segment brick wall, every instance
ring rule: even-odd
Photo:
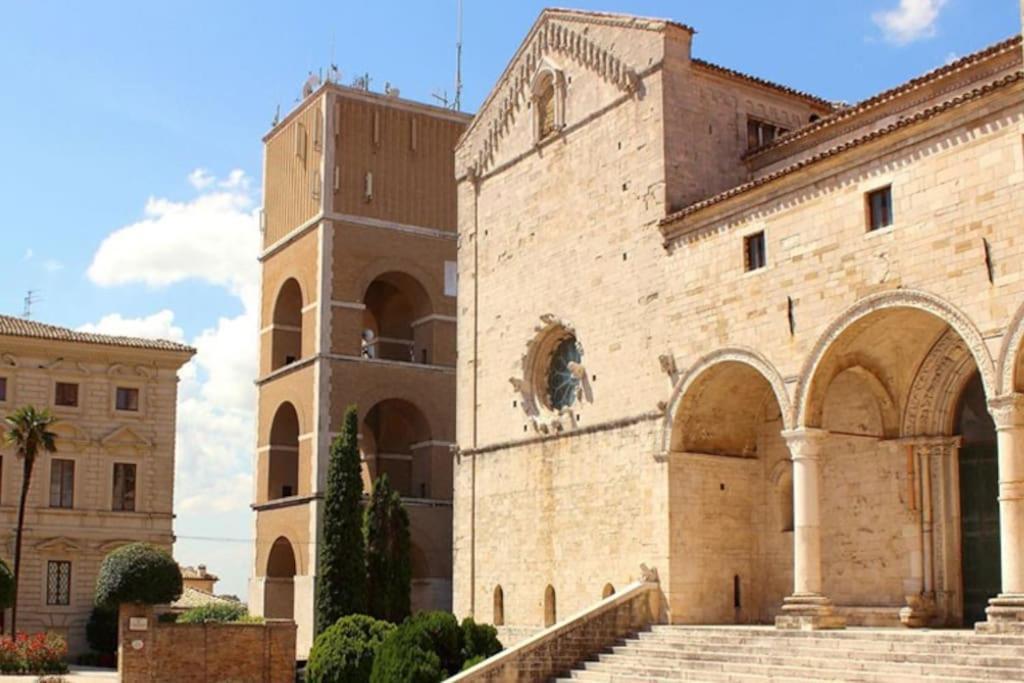
[[[492,658],[450,679],[448,683],[510,683],[514,681],[542,681],[567,672],[580,661],[611,646],[625,637],[648,627],[660,617],[660,592],[658,584],[653,582],[639,582],[626,587],[621,593],[604,599],[592,607],[523,641]]]
[[[263,624],[178,624],[157,622],[152,606],[122,605],[119,618],[120,639],[118,672],[122,683],[214,683],[232,681],[244,681],[248,683],[290,683],[295,678],[296,626],[291,620],[269,620]]]

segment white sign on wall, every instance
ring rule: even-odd
[[[453,261],[445,261],[444,266],[444,293],[446,296],[455,297],[457,294],[458,276],[457,263]]]

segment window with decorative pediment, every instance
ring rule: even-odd
[[[535,138],[538,143],[556,133],[565,126],[565,78],[563,72],[549,63],[544,63],[534,77],[531,88]]]

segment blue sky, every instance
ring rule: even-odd
[[[199,358],[183,372],[179,425],[176,555],[185,563],[204,562],[223,578],[219,590],[245,595],[251,559],[250,477],[255,363],[256,210],[260,203],[261,141],[277,108],[291,109],[306,73],[336,61],[345,80],[369,71],[374,90],[389,82],[411,98],[430,102],[432,93],[453,89],[456,0],[349,2],[22,2],[0,1],[0,146],[7,162],[0,166],[0,228],[7,256],[0,274],[0,313],[20,314],[26,289],[39,290],[34,317],[47,322],[114,332],[168,336],[200,345]],[[838,100],[856,101],[1019,31],[1019,0],[715,0],[626,0],[580,3],[576,7],[672,18],[697,28],[694,56]],[[463,110],[474,111],[544,5],[540,2],[465,0]]]

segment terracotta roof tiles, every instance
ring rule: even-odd
[[[196,350],[188,345],[165,340],[109,335],[78,331],[63,327],[42,323],[28,319],[5,315],[0,315],[0,336],[30,338],[106,345],[142,349],[178,352],[194,354]]]

